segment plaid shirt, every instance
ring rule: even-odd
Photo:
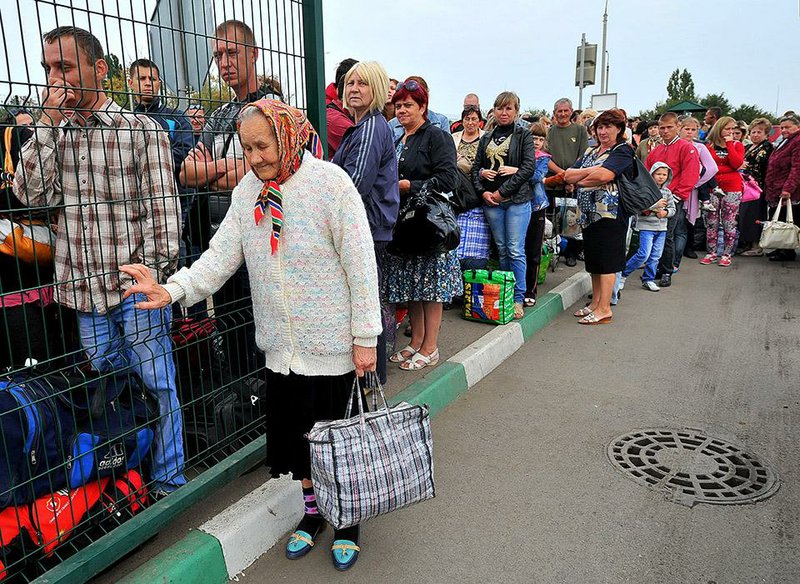
[[[87,119],[84,126],[75,123],[75,117],[64,121],[59,128],[39,126],[23,148],[15,177],[14,190],[18,199],[30,207],[60,207],[56,245],[54,254],[56,294],[58,302],[81,312],[106,312],[121,302],[123,290],[132,284],[132,280],[118,271],[119,265],[144,262],[161,282],[176,268],[179,248],[180,219],[169,137],[156,122],[145,116],[124,111],[109,98],[104,105]]]
[[[471,258],[488,259],[489,255],[491,236],[489,226],[484,216],[483,210],[480,206],[460,214],[457,219],[460,230],[461,237],[457,250],[457,258],[462,259]]]

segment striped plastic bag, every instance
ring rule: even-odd
[[[374,378],[375,389],[372,393],[374,405],[372,412],[365,412],[359,384],[357,379],[343,420],[317,422],[307,435],[311,453],[311,473],[318,509],[326,520],[336,529],[357,525],[369,519],[435,497],[433,473],[433,448],[428,407],[401,403],[389,408],[381,384]],[[350,417],[353,399],[359,403],[358,415]],[[378,394],[382,402],[381,407],[376,407]]]

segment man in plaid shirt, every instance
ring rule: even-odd
[[[101,84],[108,70],[101,44],[90,32],[74,27],[60,27],[44,35],[43,64],[49,83],[42,102],[43,114],[32,139],[25,143],[15,177],[14,192],[28,207],[60,206],[55,256],[56,301],[77,311],[81,342],[94,368],[101,372],[132,367],[159,401],[160,417],[156,432],[152,475],[154,493],[167,493],[185,483],[182,417],[176,389],[170,334],[171,307],[158,311],[138,310],[134,307],[143,297],[122,300],[122,293],[133,281],[117,269],[120,264],[145,263],[161,283],[175,270],[179,251],[180,217],[169,137],[156,122],[145,116],[124,111],[105,95]]]

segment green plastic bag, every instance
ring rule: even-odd
[[[463,317],[468,320],[498,324],[506,324],[512,321],[514,316],[514,296],[515,278],[512,272],[502,271],[468,270],[463,273],[465,282],[464,299],[464,310]]]
[[[537,282],[539,284],[544,284],[546,280],[547,272],[550,266],[553,257],[553,253],[546,244],[542,247],[541,261],[539,267]]]

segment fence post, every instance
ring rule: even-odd
[[[325,91],[323,21],[322,0],[303,0],[302,4],[303,12],[303,38],[305,62],[306,103],[308,118],[318,132],[327,158],[327,133]]]

